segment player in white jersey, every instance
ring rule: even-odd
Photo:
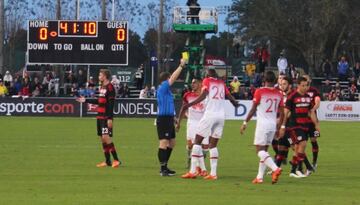
[[[201,144],[204,138],[210,136],[209,143],[210,162],[211,170],[210,174],[204,177],[204,179],[211,180],[217,180],[217,163],[219,154],[218,153],[217,144],[222,135],[224,125],[225,117],[225,95],[235,107],[239,106],[237,102],[227,89],[225,83],[221,80],[217,78],[216,70],[210,68],[207,72],[207,77],[203,81],[201,93],[199,97],[191,103],[184,105],[184,110],[206,99],[206,106],[204,115],[200,120],[195,139],[195,143],[192,150],[191,166],[190,171],[182,176],[182,178],[196,178],[196,165],[198,164],[199,158],[203,158],[202,155],[202,149]]]
[[[281,94],[278,90],[274,88],[274,85],[276,78],[275,74],[271,71],[267,71],[265,75],[265,87],[260,88],[256,90],[254,95],[252,108],[249,112],[247,117],[240,129],[242,135],[247,127],[247,122],[251,120],[256,111],[257,116],[257,120],[254,141],[254,145],[256,146],[256,150],[257,154],[260,159],[259,167],[257,177],[253,181],[254,184],[258,184],[263,183],[263,177],[267,166],[273,171],[272,176],[272,184],[276,183],[282,171],[274,162],[268,152],[268,147],[271,143],[275,135],[279,130],[284,117],[284,107],[283,98]],[[279,110],[280,116],[280,121],[281,122],[277,123],[277,114]]]
[[[199,122],[203,116],[205,109],[205,100],[201,102],[188,108],[187,117],[187,130],[186,134],[187,140],[188,162],[188,168],[190,168],[192,147],[194,143],[196,134],[196,130],[199,124]],[[202,80],[201,78],[193,78],[191,86],[192,90],[185,93],[183,97],[183,106],[195,100],[199,96],[201,92]],[[199,164],[197,167],[197,175],[202,176],[207,176],[207,171],[205,165],[204,160],[199,160]],[[204,157],[207,150],[208,152],[208,137],[202,141],[203,155]],[[179,119],[176,126],[176,131],[180,130],[180,125],[184,115],[180,115],[178,119]],[[180,109],[183,110],[183,108]],[[202,158],[203,159],[206,157]]]

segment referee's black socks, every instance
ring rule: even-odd
[[[168,162],[169,160],[173,149],[169,147],[168,147],[166,151],[167,151],[166,161]]]
[[[167,149],[163,149],[159,148],[158,151],[158,158],[160,163],[161,169],[161,171],[163,171],[167,169],[168,152],[168,150]]]

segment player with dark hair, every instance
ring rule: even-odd
[[[180,125],[183,118],[187,115],[187,128],[186,135],[187,141],[188,163],[188,168],[190,168],[191,160],[191,154],[193,145],[195,140],[196,132],[199,122],[204,114],[206,105],[204,101],[190,107],[189,108],[187,113],[181,111],[184,109],[183,106],[195,100],[199,96],[201,92],[202,80],[201,78],[193,78],[191,85],[192,90],[185,93],[183,97],[183,105],[180,110],[180,114],[183,114],[178,117],[178,122],[176,126],[177,132],[180,128]],[[200,159],[199,163],[196,169],[196,174],[199,176],[206,176],[207,172],[204,161],[205,157]],[[202,143],[203,153],[204,157],[208,149],[209,145],[208,138],[205,138]]]
[[[274,86],[276,79],[275,74],[271,71],[267,71],[265,74],[265,87],[260,88],[256,90],[254,95],[252,108],[250,110],[242,126],[241,127],[240,132],[242,135],[247,127],[247,124],[251,119],[256,112],[257,116],[257,120],[254,140],[254,144],[256,147],[256,152],[260,160],[259,164],[258,173],[256,177],[251,183],[258,184],[263,183],[263,177],[267,166],[272,170],[272,184],[277,183],[279,177],[282,171],[282,169],[278,167],[270,156],[267,150],[273,139],[277,131],[278,132],[284,116],[284,111],[282,95]],[[278,112],[280,114],[280,118],[277,124],[277,116]]]
[[[117,155],[116,151],[115,146],[112,141],[113,131],[112,133],[113,127],[113,112],[115,97],[115,91],[113,86],[110,82],[111,72],[107,69],[101,69],[99,73],[99,81],[101,85],[100,87],[98,99],[86,99],[83,97],[77,98],[77,101],[83,103],[98,104],[97,110],[98,114],[97,115],[97,133],[101,140],[104,153],[105,157],[105,162],[100,162],[102,163],[97,164],[97,167],[102,167],[111,166],[116,169],[121,163]],[[110,155],[114,156],[113,157],[113,162],[111,162]]]
[[[288,154],[289,149],[292,143],[291,139],[289,136],[290,131],[289,129],[290,127],[289,120],[286,125],[287,126],[284,137],[280,138],[278,142],[278,153],[276,156],[275,162],[278,167],[280,167],[283,162],[286,162]],[[287,98],[293,91],[292,88],[292,79],[288,77],[283,77],[283,78],[280,82],[280,91],[283,96],[283,100],[285,106]]]
[[[217,165],[219,153],[218,152],[217,145],[219,140],[222,136],[225,119],[225,96],[229,99],[232,104],[236,107],[238,106],[238,103],[230,93],[225,84],[222,80],[218,78],[216,71],[213,69],[207,69],[207,77],[203,81],[202,86],[201,93],[198,98],[188,104],[184,105],[182,112],[185,112],[188,108],[201,102],[206,99],[206,106],[204,114],[200,121],[196,132],[195,141],[192,151],[191,156],[191,166],[190,171],[183,175],[182,174],[182,178],[189,179],[196,178],[196,167],[200,159],[203,158],[202,152],[202,148],[201,144],[204,139],[210,136],[209,141],[209,145],[210,163],[211,169],[210,174],[204,177],[204,179],[209,180],[217,180]],[[180,112],[180,117],[182,114]]]
[[[160,176],[174,176],[176,172],[170,169],[167,166],[173,149],[175,145],[175,120],[174,122],[175,112],[174,99],[171,91],[171,87],[177,79],[185,66],[185,60],[181,59],[180,63],[177,69],[171,74],[167,72],[161,72],[159,79],[160,84],[157,90],[157,94],[156,94],[158,106],[158,115],[156,121],[157,130],[159,142],[158,155],[158,159],[160,163]]]
[[[319,149],[319,144],[318,146],[317,138],[320,137],[320,133],[315,129],[315,125],[313,123],[309,123],[309,129],[308,133],[310,138],[312,147],[313,159],[312,164],[315,170],[317,167],[317,161]],[[320,93],[315,87],[311,86],[311,83],[312,81],[309,75],[304,75],[303,78],[304,76],[307,80],[309,85],[308,88],[307,93],[311,98],[312,102],[313,100],[314,105],[313,109],[316,111],[320,106],[321,99],[320,94]]]
[[[307,132],[308,130],[308,125],[311,121],[315,124],[315,128],[319,131],[319,128],[315,113],[313,101],[311,101],[311,97],[306,93],[308,89],[308,83],[307,79],[303,77],[299,77],[297,83],[298,84],[296,92],[294,92],[289,96],[287,100],[284,115],[285,115],[283,123],[280,130],[280,137],[284,136],[286,126],[289,119],[291,125],[290,129],[293,134],[291,134],[291,139],[295,145],[295,152],[293,158],[291,162],[292,166],[290,177],[299,177],[296,173],[299,164],[304,162],[308,170],[313,170],[311,165],[306,159],[305,161],[306,156],[305,151],[308,138]]]
[[[277,79],[277,83],[273,86],[280,92],[281,92],[281,84],[282,80],[286,77],[286,75],[282,73],[280,73]],[[273,139],[271,144],[272,144],[273,151],[275,152],[275,158],[277,157],[279,150],[278,151],[279,139],[278,141],[277,137],[273,137],[275,138]]]

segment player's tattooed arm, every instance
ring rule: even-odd
[[[279,119],[277,123],[277,130],[278,132],[281,128],[281,127],[283,124],[284,119],[285,115],[285,110],[283,106],[280,106],[279,109]]]
[[[285,132],[286,124],[291,113],[291,111],[289,109],[285,108],[284,109],[284,116],[280,127],[279,134],[279,138],[282,138],[285,134]]]

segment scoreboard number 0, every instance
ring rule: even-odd
[[[117,39],[119,42],[123,42],[126,38],[126,34],[125,29],[121,28],[120,28],[118,29],[117,30]]]
[[[48,29],[46,28],[41,28],[39,31],[39,36],[40,40],[43,40],[44,41],[48,39],[47,32],[48,34]]]

